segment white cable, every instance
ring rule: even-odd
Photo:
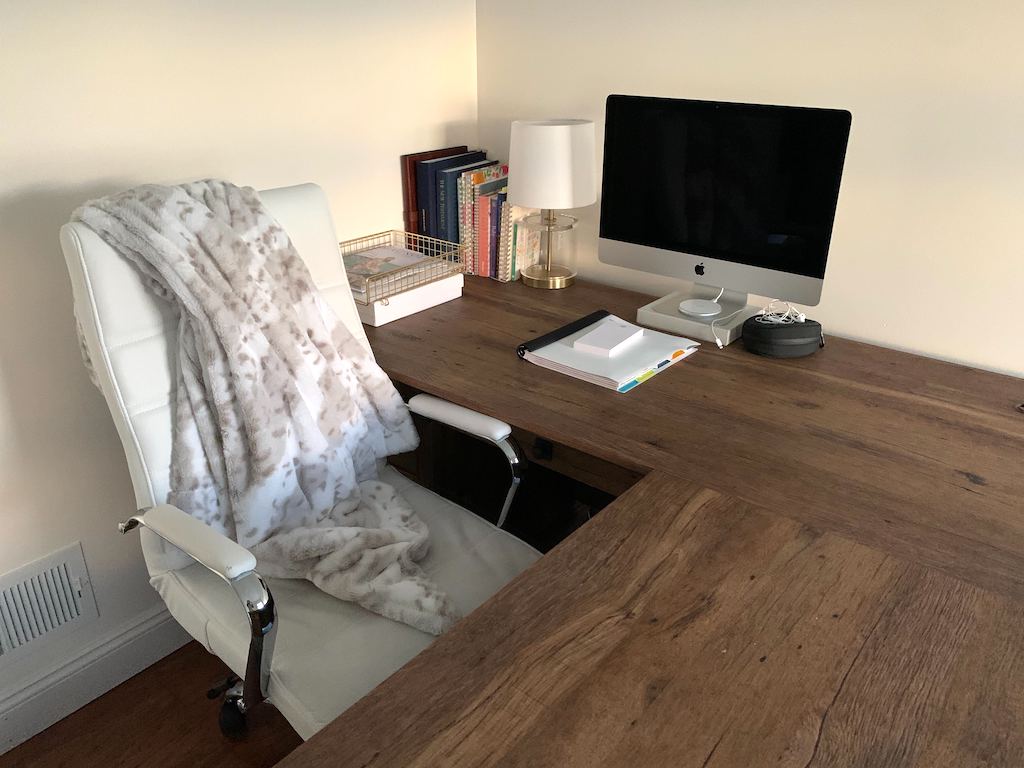
[[[768,324],[784,324],[803,323],[806,319],[806,315],[788,302],[774,299],[772,299],[767,306],[761,309],[757,316],[757,322]],[[776,304],[784,305],[786,308],[784,312],[775,309]]]
[[[757,322],[777,325],[799,323],[805,322],[807,316],[788,302],[773,299],[755,315]],[[716,343],[719,349],[724,349],[724,345],[719,337],[715,328],[716,323],[725,321],[746,309],[746,307],[742,307],[727,316],[714,318],[709,325]],[[783,304],[786,308],[784,312],[775,309],[775,304]]]
[[[724,346],[715,329],[715,324],[718,322],[724,322],[747,308],[745,306],[724,317],[717,317],[711,321],[710,328],[719,349],[723,349]]]

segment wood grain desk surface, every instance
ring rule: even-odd
[[[562,291],[546,291],[469,276],[463,298],[376,329],[366,329],[378,361],[393,379],[448,399],[617,464],[642,471],[659,470],[923,564],[934,566],[991,589],[1024,598],[1024,413],[1015,408],[1024,401],[1024,380],[831,337],[824,349],[804,360],[772,360],[747,353],[739,342],[722,351],[707,343],[694,355],[623,395],[521,361],[513,352],[518,344],[602,307],[631,321],[649,296],[586,282]]]
[[[538,368],[515,358],[515,344],[600,307],[630,319],[646,296],[585,283],[555,294],[469,278],[464,298],[368,333],[378,360],[394,379],[498,417],[562,443],[648,474],[636,486],[284,761],[283,766],[629,765],[716,766],[1021,766],[1024,758],[1024,417],[1014,409],[1024,398],[1023,381],[835,338],[809,360],[777,361],[709,346],[624,396]]]
[[[729,768],[848,766],[946,768],[1024,765],[1024,608],[1017,602],[781,516],[771,515],[664,473],[654,472],[286,759],[280,766],[429,766],[595,766]]]

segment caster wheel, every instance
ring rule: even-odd
[[[215,700],[219,698],[237,684],[241,682],[239,678],[233,675],[230,675],[220,684],[208,690],[206,695],[209,700]]]
[[[225,699],[221,707],[219,715],[219,726],[222,733],[225,737],[231,740],[239,740],[245,737],[247,730],[246,716],[237,708],[236,699]]]

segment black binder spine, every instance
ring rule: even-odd
[[[526,352],[533,352],[560,340],[597,322],[611,313],[606,310],[599,310],[548,333],[521,344],[517,348],[517,353],[520,358],[525,358]]]

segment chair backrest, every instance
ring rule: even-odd
[[[172,431],[171,410],[177,317],[173,308],[147,290],[136,269],[82,223],[73,222],[62,226],[60,238],[72,285],[75,310],[98,383],[113,416],[126,456],[139,508],[165,502],[168,490]],[[319,290],[346,326],[369,348],[341,261],[330,210],[323,190],[312,183],[259,192],[263,204],[285,229],[307,265]],[[162,545],[154,536],[143,536],[143,548],[151,574],[181,567],[190,561],[178,551]]]

